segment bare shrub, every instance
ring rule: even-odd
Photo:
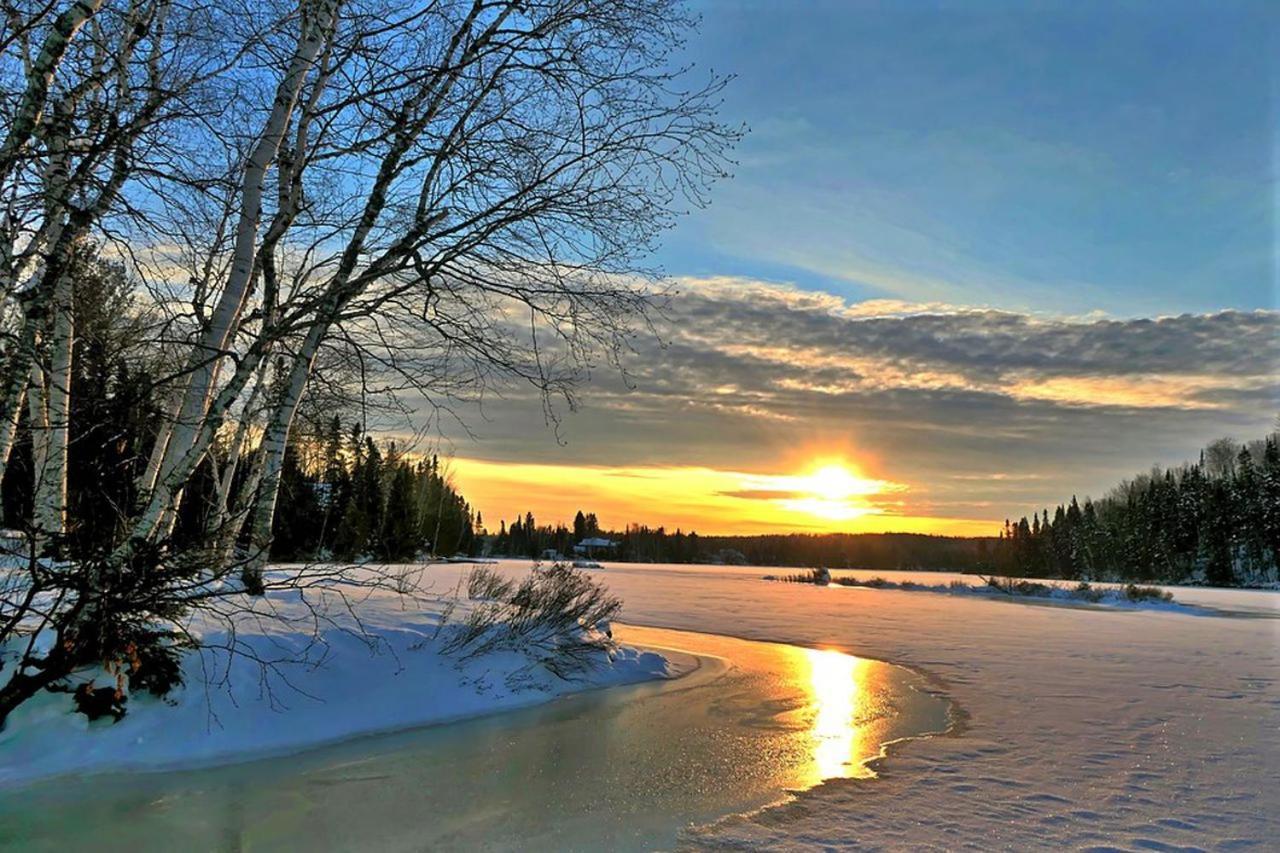
[[[811,569],[799,574],[795,574],[780,576],[766,576],[765,579],[772,580],[779,580],[785,582],[819,585],[827,585],[832,582],[839,583],[845,583],[845,579],[841,578],[832,579],[829,572],[825,569]]]
[[[1132,602],[1153,601],[1170,602],[1174,599],[1172,594],[1157,587],[1151,586],[1139,586],[1129,582],[1123,589],[1123,593],[1126,599]]]
[[[615,647],[608,624],[621,610],[621,601],[585,573],[561,562],[532,573],[516,586],[487,568],[475,569],[468,581],[468,595],[481,601],[445,643],[443,651],[465,660],[496,652],[511,651],[525,655],[561,679],[569,679],[586,671],[599,661],[601,652],[608,652]]]
[[[997,577],[993,576],[986,578],[987,585],[1004,593],[1010,595],[1041,597],[1050,595],[1053,589],[1050,585],[1033,581],[1009,577]]]
[[[504,578],[492,569],[485,567],[472,569],[467,580],[467,597],[472,600],[488,600],[497,601],[510,599],[514,590],[514,584],[510,579]]]
[[[1104,590],[1094,587],[1086,581],[1082,581],[1077,586],[1072,593],[1075,598],[1092,603],[1096,603],[1101,601],[1105,594]]]

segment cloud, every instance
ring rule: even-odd
[[[641,478],[673,465],[758,474],[759,482],[717,481],[706,489],[740,510],[803,498],[804,487],[784,480],[822,458],[848,459],[866,478],[904,486],[901,491],[882,490],[873,503],[886,519],[940,515],[955,519],[994,520],[1026,512],[1072,496],[1099,495],[1121,478],[1156,463],[1171,464],[1193,457],[1201,445],[1218,436],[1257,437],[1272,426],[1280,399],[1280,313],[1229,311],[1155,318],[1067,317],[937,303],[851,302],[834,295],[775,283],[723,278],[680,281],[657,340],[641,336],[626,363],[630,381],[602,369],[581,392],[581,408],[560,424],[561,443],[543,427],[539,402],[525,393],[490,399],[483,417],[467,418],[478,442],[457,438],[459,455],[560,466],[605,465],[635,473],[616,491],[648,496],[628,504],[620,523],[672,516],[682,497],[640,487]],[[536,501],[521,487],[518,499],[539,506],[558,485],[544,482]],[[573,487],[589,492],[599,477]]]
[[[752,405],[767,412],[767,399],[790,401],[797,395],[811,398],[898,391],[980,393],[1016,400],[1040,400],[1062,405],[1094,407],[1202,409],[1231,408],[1236,394],[1277,396],[1280,361],[1280,314],[1267,311],[1227,311],[1150,319],[1063,318],[997,310],[880,300],[850,304],[829,294],[808,292],[785,286],[719,280],[686,282],[671,310],[672,326],[667,362],[676,364],[680,376],[692,376],[697,364],[714,369],[719,386],[757,397]]]

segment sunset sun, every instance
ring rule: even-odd
[[[857,476],[841,463],[823,464],[807,476],[807,490],[811,492],[813,497],[826,501],[837,502],[845,501],[853,496],[871,494],[879,490],[876,483]]]
[[[778,478],[780,485],[785,485],[787,495],[776,501],[781,508],[832,522],[842,522],[881,512],[866,498],[898,488],[893,484],[861,476],[857,469],[841,460],[823,460],[815,463],[809,472],[799,476]]]

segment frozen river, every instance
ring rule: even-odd
[[[535,708],[448,725],[359,739],[289,757],[203,770],[56,779],[24,790],[7,792],[0,809],[0,839],[35,849],[82,849],[108,838],[113,849],[349,849],[376,850],[465,849],[648,849],[671,846],[684,826],[767,805],[830,778],[873,775],[867,764],[890,742],[948,728],[947,704],[909,670],[835,651],[741,640],[696,633],[618,626],[623,642],[696,658],[698,668],[681,679],[579,694]]]

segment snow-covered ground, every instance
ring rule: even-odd
[[[1089,849],[1273,848],[1280,827],[1280,592],[1173,588],[1179,602],[1218,610],[1218,614],[1040,604],[1000,597],[930,594],[906,590],[830,587],[764,582],[762,568],[606,564],[597,574],[625,603],[623,618],[632,623],[834,648],[915,667],[958,705],[966,720],[955,735],[900,744],[877,768],[878,779],[829,781],[782,806],[692,830],[688,842],[696,847],[814,849],[849,846],[1009,849],[1068,846]],[[237,676],[234,699],[186,693],[175,708],[133,706],[123,722],[85,733],[82,718],[66,713],[65,696],[22,711],[0,741],[0,770],[7,778],[84,766],[200,760],[257,750],[287,749],[319,740],[538,702],[568,687],[549,681],[515,693],[504,677],[518,662],[497,659],[461,674],[431,652],[437,615],[410,614],[383,600],[365,618],[386,646],[376,655],[351,635],[335,635],[324,666],[297,674],[294,684],[325,701],[288,693],[286,710],[270,710],[251,671]],[[628,652],[597,681],[629,680],[663,673],[661,659]],[[953,577],[928,573],[871,572],[895,582],[946,584]],[[436,566],[428,570],[437,589],[450,589],[470,566]],[[509,561],[496,568],[512,575],[528,572],[529,563]],[[208,727],[211,708],[223,727]]]
[[[624,597],[627,622],[829,647],[913,666],[928,674],[968,716],[959,735],[911,742],[892,752],[874,780],[834,780],[798,797],[793,804],[698,830],[689,839],[698,846],[798,849],[847,846],[973,848],[1272,849],[1280,835],[1280,618],[1280,592],[1173,589],[1179,600],[1246,615],[1206,617],[1181,613],[1033,605],[1017,601],[858,588],[827,588],[760,581],[760,570],[613,565],[602,572],[614,592]],[[882,573],[887,577],[937,583],[929,573]]]
[[[186,685],[162,701],[144,693],[130,696],[122,721],[92,721],[73,711],[70,695],[44,693],[15,710],[0,737],[0,787],[64,772],[163,768],[215,763],[287,752],[351,736],[451,720],[536,704],[568,692],[673,675],[665,658],[621,647],[609,656],[601,652],[598,667],[576,682],[557,679],[519,653],[499,652],[463,662],[439,652],[451,629],[438,630],[449,594],[415,605],[391,592],[358,590],[358,627],[332,599],[325,605],[335,614],[335,625],[321,625],[317,636],[296,593],[271,595],[262,605],[299,619],[288,628],[244,615],[237,620],[237,640],[243,653],[230,658],[219,647],[227,645],[227,633],[220,623],[196,627],[211,648],[188,656],[184,669]],[[451,624],[463,619],[470,604],[463,598],[450,617]],[[114,683],[104,672],[98,686]],[[268,671],[259,662],[279,662]]]

